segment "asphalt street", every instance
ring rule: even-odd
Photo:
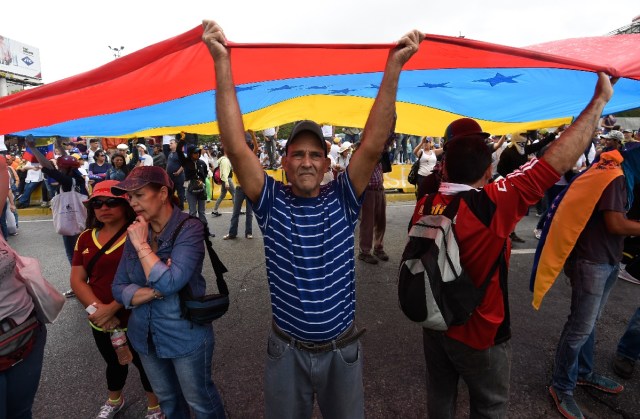
[[[368,330],[362,340],[366,413],[369,418],[426,418],[425,379],[421,329],[404,317],[398,306],[396,287],[397,269],[406,239],[406,226],[413,207],[411,202],[389,202],[385,248],[391,259],[376,266],[357,261],[357,326]],[[229,418],[259,418],[263,416],[263,380],[267,333],[270,325],[270,307],[261,234],[254,220],[254,239],[221,240],[228,228],[230,213],[228,207],[221,217],[210,218],[217,236],[214,240],[214,247],[229,270],[227,276],[232,301],[229,313],[214,323],[216,338],[213,375],[224,401]],[[515,244],[510,267],[510,296],[513,331],[512,346],[513,350],[509,418],[560,418],[548,394],[548,390],[555,349],[563,325],[569,310],[570,288],[565,277],[560,277],[545,299],[539,312],[532,309],[528,283],[533,254],[537,241],[531,232],[538,218],[530,214],[519,223],[517,233],[527,241],[523,244]],[[94,418],[107,396],[103,362],[94,344],[84,310],[73,298],[65,306],[58,320],[49,326],[42,379],[34,407],[34,418]],[[45,275],[61,292],[68,288],[69,270],[61,239],[54,231],[49,216],[21,217],[19,235],[10,239],[10,244],[21,254],[39,258]],[[597,326],[596,369],[612,376],[610,365],[617,343],[637,305],[639,286],[619,280]],[[621,380],[627,389],[619,395],[611,396],[581,388],[576,390],[576,398],[588,418],[640,418],[640,371],[630,380]],[[143,418],[146,400],[135,367],[131,367],[124,393],[126,406],[118,418]],[[461,383],[457,417],[468,417],[468,398],[465,385]],[[208,266],[205,275],[213,285],[214,275]],[[317,408],[315,417],[321,417]]]

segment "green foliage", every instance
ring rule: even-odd
[[[635,108],[637,109],[634,109],[618,113],[616,113],[616,116],[623,117],[640,117],[640,108]]]

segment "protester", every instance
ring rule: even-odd
[[[612,365],[614,372],[619,376],[625,379],[629,379],[632,377],[636,361],[640,358],[640,309],[638,307],[629,321],[624,335],[620,338]]]
[[[163,152],[163,145],[161,144],[155,144],[153,150],[154,148],[154,154],[152,158],[154,166],[158,166],[164,168],[162,169],[166,169],[166,166],[167,162],[165,154]]]
[[[89,179],[89,183],[94,186],[99,183],[106,179],[107,172],[111,168],[111,164],[106,162],[106,153],[102,150],[97,150],[94,154],[94,163],[90,163],[88,171]]]
[[[137,148],[133,148],[132,157],[129,163],[126,163],[126,158],[124,154],[120,152],[114,153],[111,159],[112,165],[107,172],[105,178],[108,180],[115,180],[120,181],[124,180],[132,169],[137,166],[138,158]]]
[[[135,218],[136,214],[126,200],[127,196],[117,197],[111,193],[111,187],[119,183],[115,180],[106,180],[96,186],[86,204],[88,212],[87,223],[87,230],[80,234],[74,252],[70,280],[72,288],[83,307],[93,306],[96,310],[88,316],[94,340],[99,351],[106,364],[106,377],[108,392],[108,398],[98,413],[97,418],[111,418],[123,408],[125,401],[122,395],[128,372],[128,365],[121,365],[111,341],[111,332],[115,329],[126,329],[130,312],[114,300],[111,289],[114,276],[122,255],[126,236],[126,228]],[[164,417],[137,353],[131,348],[134,365],[138,368],[142,385],[146,393],[148,406],[145,419],[160,419]],[[112,245],[98,256],[101,249],[110,243],[115,239]]]
[[[169,154],[167,158],[167,166],[166,168],[170,178],[173,183],[178,199],[178,207],[182,210],[184,210],[185,194],[185,189],[184,184],[185,180],[184,169],[182,166],[181,161],[177,153],[177,141],[172,137],[169,142]]]
[[[139,159],[138,166],[153,166],[153,158],[148,154],[146,145],[144,144],[137,144],[136,148],[137,148],[139,156]]]
[[[270,127],[263,130],[262,133],[264,138],[264,142],[265,152],[267,154],[269,162],[268,169],[273,170],[277,168],[277,164],[275,156],[276,152],[276,144],[279,127]]]
[[[47,332],[45,325],[40,323],[36,328],[33,337],[34,341],[31,351],[14,365],[0,372],[0,417],[9,419],[32,418],[31,412],[41,375]],[[7,331],[28,321],[34,321],[35,313],[34,303],[26,288],[25,284],[17,277],[15,252],[4,239],[0,238],[0,307],[0,330]],[[0,202],[6,202],[9,186],[9,179],[5,157],[0,155]]]
[[[42,171],[54,179],[58,181],[62,192],[69,192],[73,188],[82,195],[89,196],[85,184],[85,180],[81,173],[77,170],[80,164],[73,156],[62,156],[56,160],[57,170],[51,161],[46,159],[35,145],[35,139],[32,137],[27,137],[25,141],[26,145],[30,148],[32,153],[42,167]],[[62,235],[63,241],[67,258],[70,264],[72,262],[74,247],[79,235],[67,236]]]
[[[444,170],[445,178],[433,200],[433,207],[424,209],[425,197],[418,201],[412,222],[416,222],[425,214],[440,213],[456,194],[463,193],[454,226],[460,251],[460,262],[477,287],[488,277],[496,261],[503,257],[508,260],[510,244],[508,238],[518,221],[526,214],[528,207],[538,201],[546,190],[558,180],[559,176],[571,167],[588,143],[603,108],[612,95],[612,89],[608,77],[601,73],[593,98],[586,108],[561,138],[554,143],[540,160],[534,158],[503,179],[488,184],[492,177],[491,158],[492,149],[484,142],[488,136],[475,121],[465,118],[452,122],[446,130]],[[423,329],[423,340],[427,374],[427,407],[429,418],[453,418],[455,414],[459,379],[464,379],[469,391],[471,417],[485,417],[500,418],[506,416],[509,392],[511,348],[510,343],[510,326],[506,269],[496,269],[489,282],[482,301],[465,324],[448,327],[446,332]]]
[[[228,190],[230,194],[232,201],[234,200],[235,188],[233,181],[233,171],[231,162],[225,154],[225,149],[221,147],[218,157],[218,166],[220,170],[221,189],[220,194],[214,206],[214,208],[211,214],[215,217],[221,216],[218,210],[222,201],[226,196]]]
[[[423,181],[433,170],[436,165],[438,157],[442,155],[444,149],[433,149],[433,139],[430,137],[423,137],[422,140],[413,151],[415,157],[420,160],[416,183],[417,187],[416,192],[416,196],[419,200],[426,194],[424,190]]]
[[[233,203],[232,216],[230,222],[229,230],[228,234],[223,237],[223,240],[232,240],[237,237],[239,218],[242,212],[243,201],[245,204],[245,238],[249,239],[253,239],[252,229],[253,215],[252,204],[251,202],[244,192],[240,183],[235,186],[235,191],[233,195]],[[254,155],[258,147],[255,133],[249,129],[245,134],[245,142]]]
[[[127,179],[111,188],[116,197],[128,193],[130,203],[137,216],[135,222],[129,226],[124,250],[112,287],[114,300],[132,310],[128,325],[128,338],[139,356],[164,413],[169,418],[190,418],[189,406],[197,418],[225,418],[225,413],[221,399],[211,377],[214,340],[212,324],[202,325],[191,322],[181,317],[179,291],[187,285],[195,298],[205,294],[206,285],[202,272],[205,253],[204,238],[206,225],[196,220],[187,220],[172,241],[179,223],[189,217],[173,204],[173,185],[165,171],[157,166],[134,168]]]
[[[189,208],[189,215],[194,216],[198,213],[198,218],[206,225],[208,224],[205,211],[206,199],[206,194],[205,183],[208,171],[206,164],[200,158],[201,150],[197,147],[192,145],[188,147],[186,157],[183,152],[185,140],[180,140],[177,147],[177,155],[184,170],[185,180],[190,183],[186,192],[186,196]],[[213,238],[215,235],[212,230],[209,230]]]
[[[222,29],[214,21],[204,21],[203,39],[213,57],[217,88],[215,103],[222,143],[245,193],[254,204],[254,210],[264,237],[267,276],[272,294],[273,323],[267,347],[268,356],[264,388],[267,418],[311,417],[315,396],[324,417],[364,418],[362,367],[358,332],[354,324],[355,312],[355,292],[354,231],[363,194],[376,164],[379,160],[393,120],[398,79],[404,63],[417,51],[424,34],[414,31],[402,38],[389,54],[377,97],[373,105],[360,146],[352,157],[346,173],[324,186],[320,184],[329,165],[324,136],[319,125],[308,120],[297,123],[286,144],[282,162],[289,184],[285,185],[266,175],[256,157],[245,145],[243,123],[231,74],[231,63]]]

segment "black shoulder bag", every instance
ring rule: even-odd
[[[216,276],[216,283],[220,294],[210,294],[199,297],[194,297],[188,282],[180,291],[179,294],[181,306],[182,317],[196,324],[205,325],[222,316],[228,311],[229,303],[229,294],[228,287],[222,275],[229,271],[220,260],[213,248],[209,235],[208,225],[204,224],[204,239],[207,249],[208,254]],[[171,239],[172,247],[185,222],[190,219],[194,219],[201,222],[198,218],[190,216],[179,223],[174,232]]]

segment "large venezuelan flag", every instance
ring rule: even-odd
[[[596,79],[594,72],[602,70],[625,78],[616,85],[616,93],[604,112],[612,113],[640,106],[640,71],[638,64],[638,34],[567,41],[553,56],[544,52],[545,46],[536,46],[537,50],[519,49],[465,39],[428,35],[419,51],[407,64],[401,76],[397,98],[398,132],[440,136],[451,121],[460,117],[472,117],[479,121],[485,130],[497,134],[558,125],[569,122],[581,111],[591,96]],[[182,131],[206,134],[217,134],[213,61],[201,40],[202,28],[197,27],[185,33],[118,59],[92,71],[0,99],[0,133],[44,135],[113,137],[170,134]],[[246,128],[257,130],[301,119],[309,119],[340,126],[362,127],[377,93],[388,51],[394,44],[353,45],[236,44],[230,43],[234,77]],[[614,44],[615,48],[599,48],[602,43]]]

